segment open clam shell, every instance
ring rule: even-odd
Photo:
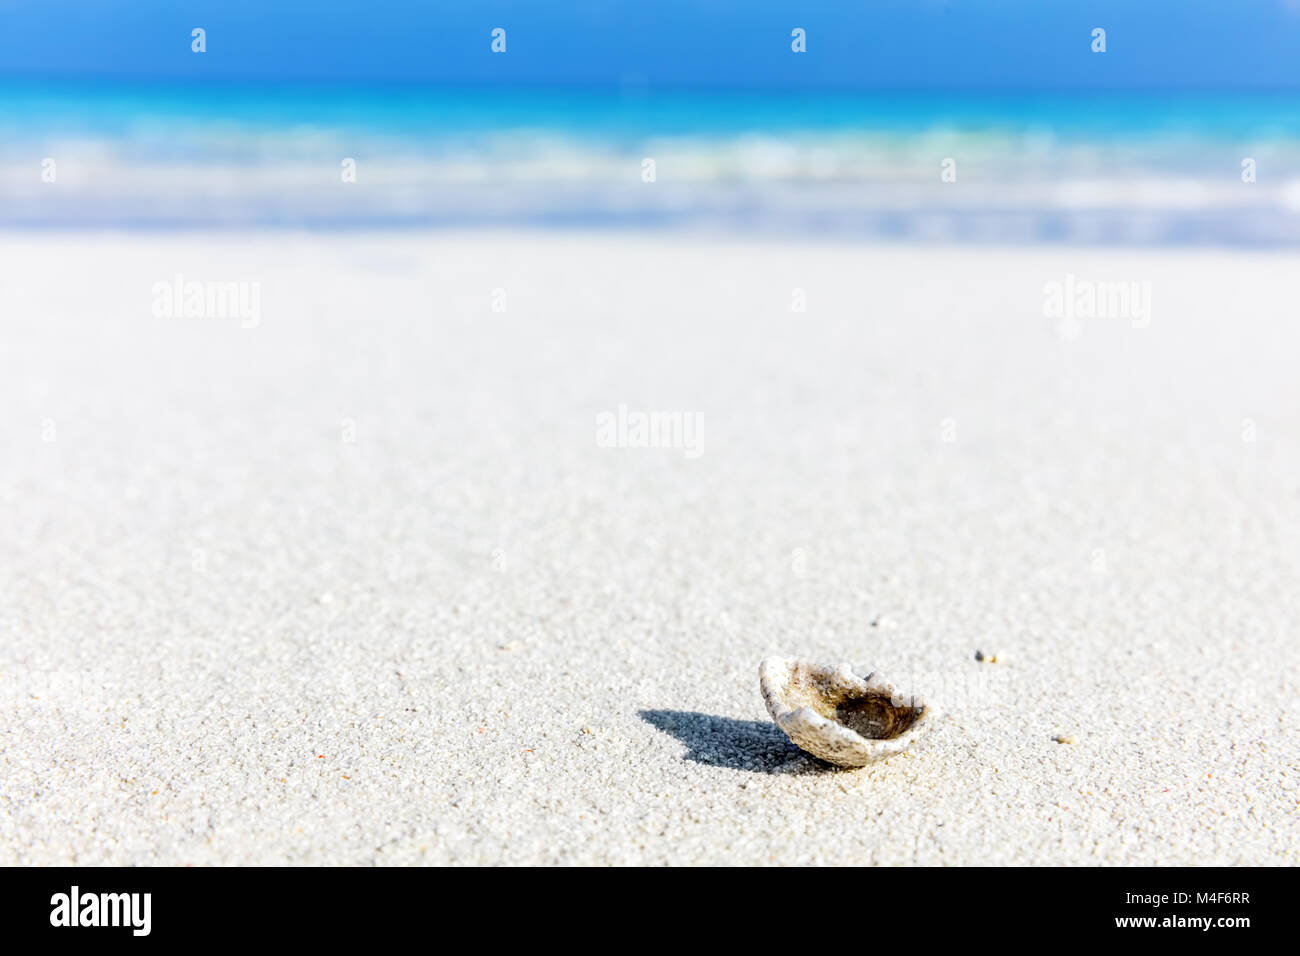
[[[848,664],[830,665],[771,656],[760,663],[760,685],[767,709],[776,723],[798,747],[824,760],[843,767],[861,767],[906,750],[929,729],[937,712],[933,706],[913,696],[901,694],[891,683],[874,674],[859,678]]]

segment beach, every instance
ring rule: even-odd
[[[0,626],[5,636],[0,664],[0,862],[7,864],[1062,864],[1293,865],[1300,862],[1300,440],[1294,250],[909,244],[622,230],[42,231],[0,232]],[[837,771],[797,750],[769,719],[758,690],[758,661],[772,654],[854,665],[938,701],[944,715],[915,749],[859,771]]]

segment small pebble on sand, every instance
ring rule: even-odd
[[[1077,744],[1077,740],[1072,734],[1057,734],[1052,738],[1056,743],[1072,745]]]

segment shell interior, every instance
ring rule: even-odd
[[[864,694],[836,679],[836,675],[828,669],[793,661],[793,667],[783,690],[787,704],[794,709],[805,705],[823,717],[844,726],[868,739],[885,740],[901,736],[922,716],[923,706],[914,706],[911,698],[898,699],[887,693],[869,690]]]
[[[890,739],[902,735],[916,722],[921,712],[920,708],[895,704],[887,695],[869,694],[864,697],[847,698],[833,708],[815,708],[825,716],[869,739]]]

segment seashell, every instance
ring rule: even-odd
[[[768,711],[778,726],[802,749],[826,761],[844,767],[860,767],[904,751],[929,729],[937,713],[935,706],[915,697],[901,694],[891,683],[873,673],[864,678],[856,676],[849,664],[831,665],[769,656],[760,663],[760,686]]]

